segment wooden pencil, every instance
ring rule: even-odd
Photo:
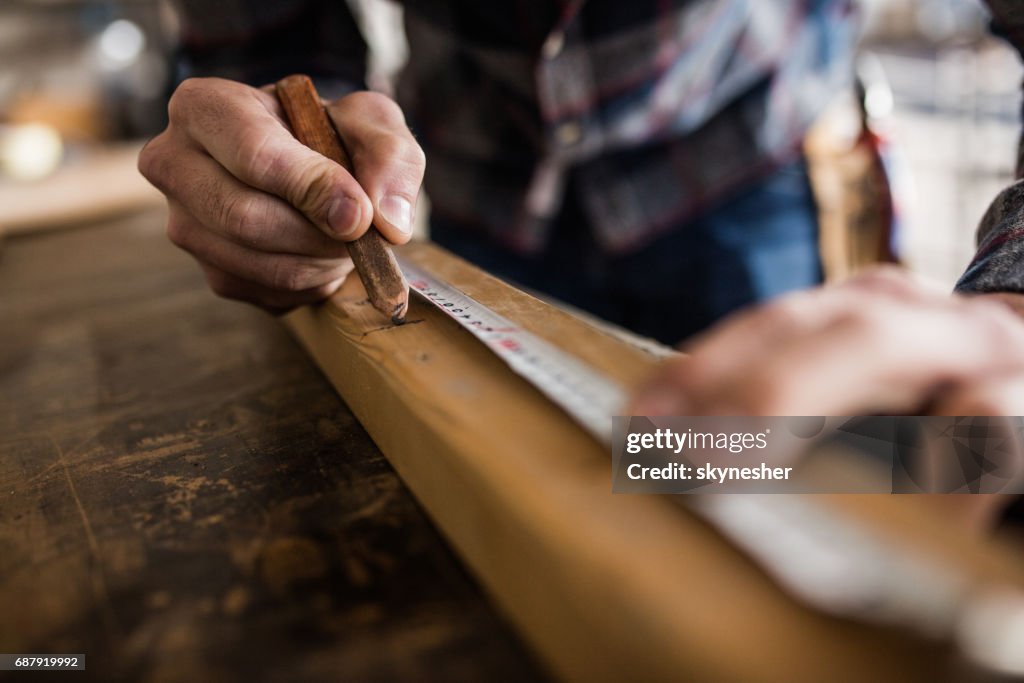
[[[358,239],[348,243],[348,250],[372,305],[387,316],[396,324],[403,324],[408,307],[409,287],[388,244],[377,229],[372,227]],[[277,82],[275,89],[294,134],[300,142],[341,165],[351,172],[353,167],[342,141],[329,118],[310,78],[304,75],[291,75]]]

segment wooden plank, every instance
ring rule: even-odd
[[[405,327],[384,326],[352,277],[327,304],[294,312],[286,320],[444,533],[513,622],[559,676],[568,680],[685,680],[734,681],[949,680],[963,674],[950,665],[949,650],[904,634],[845,622],[810,612],[784,596],[761,572],[707,526],[665,497],[612,495],[609,457],[605,450],[445,316],[414,297]],[[506,285],[436,247],[415,243],[402,251],[408,258],[524,327],[566,349],[631,387],[653,369],[653,356]],[[943,543],[958,548],[957,535],[945,529]]]

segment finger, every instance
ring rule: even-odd
[[[279,115],[279,109],[268,94],[241,84],[220,79],[190,79],[181,84],[168,105],[171,124],[186,131],[196,143],[241,182],[284,199],[302,213],[315,226],[329,236],[346,241],[356,239],[368,229],[373,215],[373,205],[355,179],[344,168],[296,140]]]
[[[723,383],[737,371],[746,371],[738,366],[750,359],[763,359],[774,354],[775,347],[825,328],[840,316],[854,308],[862,294],[843,289],[831,290],[819,288],[787,295],[771,303],[743,311],[728,318],[694,340],[683,349],[690,355],[665,362],[640,390],[631,407],[631,415],[681,415],[697,407],[684,400],[682,388],[700,383],[708,384]]]
[[[702,366],[709,369],[721,365],[731,365],[736,358],[758,353],[783,337],[806,333],[823,327],[848,307],[849,296],[838,294],[826,296],[821,289],[813,289],[788,295],[770,303],[741,311],[723,320],[708,331],[693,338],[681,347],[683,351],[692,354],[702,354],[703,361]]]
[[[326,258],[340,258],[347,255],[346,243],[330,238],[315,227],[301,214],[280,198],[242,184],[208,155],[189,149],[172,154],[160,148],[167,143],[154,141],[160,161],[149,166],[150,180],[164,193],[178,202],[203,225],[234,243],[259,251],[296,254]]]
[[[939,300],[947,298],[949,291],[918,274],[895,265],[877,265],[856,274],[835,287],[860,292],[871,292],[888,295],[896,299],[908,302],[918,302]]]
[[[983,378],[969,384],[951,385],[936,398],[929,413],[937,415],[952,416],[1017,416],[1024,415],[1024,377],[1014,375],[1010,377],[997,377]]]
[[[258,283],[242,279],[207,263],[200,261],[200,265],[212,291],[221,297],[253,304],[262,308],[275,315],[279,315],[299,306],[315,303],[332,295],[344,282],[344,277],[310,289],[293,292],[285,292],[269,288]]]
[[[192,254],[201,261],[244,280],[254,282],[277,291],[296,293],[323,286],[345,276],[353,268],[349,258],[320,258],[286,254],[268,253],[254,250],[232,242],[206,229],[175,202],[170,202],[171,209],[167,227],[168,238],[176,245]]]
[[[359,92],[347,96],[329,105],[328,112],[341,136],[352,161],[354,175],[369,197],[374,207],[374,224],[388,240],[394,243],[404,243],[411,237],[417,201],[425,170],[424,153],[409,130],[401,110],[393,100],[381,94],[369,92]]]
[[[680,361],[661,373],[633,405],[638,414],[674,414],[833,415],[916,410],[942,384],[965,382],[983,375],[1020,369],[1021,362],[1003,350],[1018,347],[1023,341],[1020,323],[1000,305],[968,305],[948,297],[939,305],[934,302],[905,304],[888,297],[863,295],[858,299],[845,299],[841,313],[823,328],[808,332],[798,329],[781,337],[761,352],[733,358],[709,370],[703,359],[716,349],[695,353],[685,365]]]
[[[862,304],[865,293],[873,293],[892,300],[922,303],[945,303],[949,293],[939,289],[915,275],[895,266],[877,266],[856,275],[838,285],[816,288],[790,294],[727,319],[713,328],[711,332],[697,337],[687,347],[694,350],[701,348],[712,349],[723,355],[730,355],[759,347],[778,339],[822,328],[842,313]]]
[[[1021,361],[1003,350],[1023,342],[1019,323],[1007,324],[984,311],[954,305],[938,308],[896,305],[875,301],[870,309],[846,315],[818,333],[792,341],[770,358],[754,359],[743,364],[728,377],[713,384],[697,384],[690,387],[691,398],[708,410],[739,414],[828,415],[914,411],[942,385],[969,382],[980,376],[1020,369]]]

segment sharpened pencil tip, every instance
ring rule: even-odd
[[[405,323],[406,313],[408,308],[407,304],[399,304],[393,312],[391,319],[393,324],[397,325],[401,325]]]

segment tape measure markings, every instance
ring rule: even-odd
[[[612,416],[620,413],[625,406],[626,393],[622,386],[580,360],[540,337],[522,328],[453,286],[433,276],[409,261],[400,258],[400,264],[413,291],[450,317],[484,344],[515,372],[540,391],[604,445],[610,446],[612,439]]]
[[[788,496],[696,495],[673,497],[710,522],[769,572],[778,584],[792,596],[824,612],[872,622],[900,623],[930,634],[952,636],[965,617],[964,585],[956,575],[938,574],[920,558],[903,553],[870,532],[860,523],[829,512],[820,506]],[[622,386],[568,353],[510,321],[458,289],[404,259],[398,259],[412,289],[471,333],[513,370],[549,398],[605,446],[612,444],[612,417],[623,411],[627,395]],[[981,667],[999,668],[991,659],[969,652]],[[842,580],[826,569],[841,556]],[[1014,663],[1024,671],[1021,661]],[[850,571],[856,565],[861,572]]]

